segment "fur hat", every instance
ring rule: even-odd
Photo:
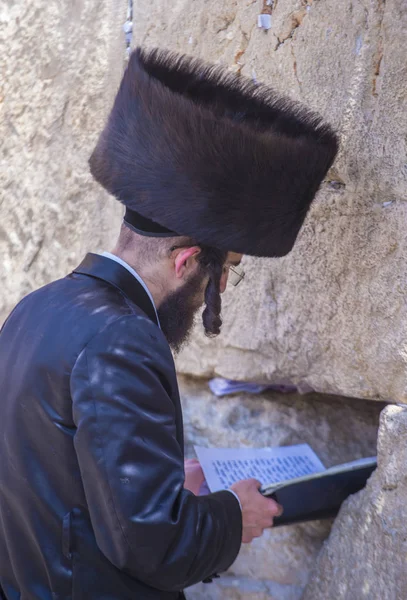
[[[249,255],[275,257],[284,256],[291,250],[313,199],[337,152],[338,142],[335,133],[319,116],[275,93],[268,87],[192,58],[156,49],[148,51],[138,48],[131,55],[106,126],[90,159],[91,172],[96,180],[127,207],[127,219],[138,230],[146,232],[152,220],[151,235],[186,235],[205,245]]]

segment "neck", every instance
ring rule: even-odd
[[[140,261],[135,260],[131,252],[121,251],[115,249],[110,252],[124,261],[137,272],[137,274],[141,277],[148,288],[153,298],[155,306],[158,309],[167,296],[169,294],[162,283],[163,277],[160,278],[159,265],[155,266],[142,264]]]

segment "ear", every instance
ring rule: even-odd
[[[175,258],[175,272],[177,278],[184,278],[188,271],[191,271],[193,267],[196,263],[195,258],[202,250],[197,245],[192,247],[182,248]]]

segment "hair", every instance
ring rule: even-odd
[[[201,252],[198,258],[198,262],[202,270],[210,277],[205,292],[205,308],[202,316],[205,333],[208,337],[214,337],[219,334],[222,326],[221,311],[222,303],[220,291],[220,283],[225,262],[227,256],[227,252],[207,246],[201,246]]]
[[[205,306],[202,317],[205,333],[208,337],[216,337],[220,332],[222,323],[221,314],[222,304],[220,290],[220,283],[228,252],[204,245],[189,237],[168,237],[162,238],[150,236],[143,236],[132,231],[127,225],[123,223],[116,249],[121,252],[131,249],[133,255],[144,262],[150,264],[170,255],[173,246],[200,246],[201,252],[196,259],[203,277],[208,275],[209,279],[205,292]]]

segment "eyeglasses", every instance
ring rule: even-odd
[[[245,274],[244,270],[239,267],[235,266],[230,266],[229,269],[229,275],[228,282],[235,287],[244,279],[245,275]]]
[[[245,273],[243,269],[237,266],[225,266],[224,269],[229,271],[228,282],[235,287],[244,279]],[[170,253],[177,249],[185,248],[190,247],[190,244],[186,244],[184,245],[175,245],[170,248]]]

